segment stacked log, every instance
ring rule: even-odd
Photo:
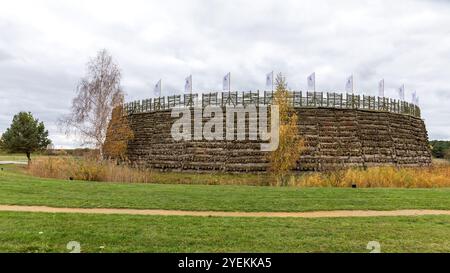
[[[426,166],[431,164],[431,155],[428,143],[428,137],[424,122],[419,118],[403,114],[366,110],[322,108],[297,108],[299,133],[305,141],[306,149],[294,170],[301,171],[324,171],[350,167],[395,166]],[[260,151],[261,140],[248,140],[248,134],[246,140],[217,140],[211,141],[205,140],[175,141],[171,134],[171,127],[177,118],[172,118],[170,109],[132,114],[127,116],[135,137],[129,141],[127,154],[130,161],[137,167],[162,170],[212,172],[265,172],[268,168],[267,152]],[[187,125],[194,131],[193,122]],[[208,120],[203,119],[203,124]]]

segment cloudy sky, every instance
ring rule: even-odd
[[[222,76],[230,71],[232,75],[232,88],[238,90],[264,89],[265,74],[272,70],[285,73],[290,89],[305,90],[307,76],[315,70],[317,91],[343,91],[347,75],[353,73],[357,92],[376,95],[378,81],[384,77],[387,96],[397,98],[396,88],[404,83],[406,87],[406,95],[409,100],[414,89],[418,92],[430,139],[450,139],[450,1],[320,1],[267,1],[263,0],[245,1],[192,0],[188,1],[19,1],[0,0],[0,134],[8,127],[14,114],[20,111],[30,111],[47,125],[56,147],[75,147],[79,145],[76,139],[67,137],[58,131],[55,122],[61,115],[67,113],[79,78],[84,75],[86,62],[104,47],[109,51],[121,68],[123,76],[122,84],[127,94],[127,100],[144,99],[152,96],[152,86],[162,77],[164,94],[181,93],[186,75],[192,74],[194,91],[220,90]]]

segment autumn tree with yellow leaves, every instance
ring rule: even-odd
[[[299,135],[298,118],[292,103],[285,79],[280,72],[276,78],[276,89],[274,93],[273,103],[279,107],[279,116],[280,120],[279,125],[279,145],[277,149],[269,154],[270,170],[272,174],[276,177],[277,185],[287,186],[289,175],[296,166],[301,154],[305,148],[304,141]]]
[[[134,138],[134,134],[130,126],[127,118],[123,114],[123,107],[119,106],[113,109],[111,119],[107,129],[107,137],[103,147],[104,153],[104,157],[110,159],[114,159],[118,161],[125,161],[127,158],[126,154],[128,145],[128,141]]]

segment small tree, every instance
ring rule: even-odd
[[[127,159],[127,155],[126,154],[128,145],[128,141],[134,137],[134,134],[131,128],[128,120],[123,114],[123,108],[119,106],[113,110],[112,115],[107,131],[107,137],[105,141],[103,149],[105,158],[114,159],[118,161],[123,161]]]
[[[72,102],[71,113],[59,120],[60,127],[64,128],[67,134],[73,133],[78,134],[82,137],[83,144],[93,145],[100,150],[100,157],[103,157],[103,147],[106,136],[106,132],[113,108],[123,103],[124,95],[120,85],[121,75],[118,65],[114,63],[111,55],[105,50],[101,50],[94,59],[90,60],[87,65],[87,75],[83,77],[77,87],[77,93]]]
[[[26,153],[29,165],[31,162],[31,153],[36,151],[45,149],[52,142],[48,137],[48,132],[45,128],[44,124],[37,119],[34,118],[30,112],[20,112],[14,116],[11,126],[6,131],[2,136],[0,142],[1,148],[9,152]]]
[[[274,104],[278,105],[279,109],[279,115],[280,119],[279,126],[279,144],[278,149],[270,153],[269,158],[271,172],[276,176],[278,183],[283,186],[286,186],[288,182],[288,174],[296,165],[304,148],[304,142],[299,133],[299,129],[297,124],[298,118],[290,101],[285,79],[281,73],[277,75],[276,82],[276,90],[274,94]]]

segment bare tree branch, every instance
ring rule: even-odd
[[[102,152],[108,124],[113,108],[123,103],[124,98],[124,94],[120,85],[121,73],[117,64],[113,62],[112,56],[104,49],[99,51],[96,57],[90,60],[87,64],[87,75],[81,79],[76,88],[76,97],[72,100],[71,113],[61,118],[58,123],[61,129],[64,129],[66,134],[77,134],[81,136],[83,144],[93,144]]]

